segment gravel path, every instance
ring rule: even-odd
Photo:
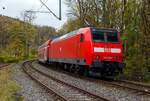
[[[55,101],[57,100],[54,96],[49,94],[42,88],[28,77],[23,71],[21,67],[21,63],[20,65],[16,65],[13,69],[14,73],[13,74],[13,80],[22,87],[21,91],[19,92],[18,93],[23,96],[25,101]]]
[[[127,90],[125,90],[117,88],[112,87],[102,84],[99,83],[99,84],[86,80],[84,80],[80,78],[74,77],[67,74],[56,71],[52,69],[46,68],[44,66],[40,65],[36,62],[33,62],[33,65],[38,69],[44,72],[45,73],[46,73],[66,82],[79,87],[98,95],[99,94],[100,94],[107,98],[110,98],[110,100],[117,101],[150,101],[150,97],[134,94],[136,93],[130,92]]]

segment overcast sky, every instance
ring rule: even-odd
[[[21,18],[21,12],[23,12],[25,10],[31,10],[29,9],[38,10],[41,6],[41,4],[39,0],[0,0],[0,14],[13,17],[16,18]],[[67,18],[67,9],[68,9],[66,5],[65,4],[65,0],[62,0],[62,21],[60,21],[53,16],[52,14],[48,14],[38,13],[36,15],[37,17],[35,21],[34,20],[34,24],[41,25],[46,25],[54,27],[58,29],[66,22]],[[41,1],[46,2],[46,4],[57,16],[59,13],[59,0],[43,0]],[[39,10],[44,11],[48,11],[44,6]],[[1,8],[5,7],[5,9],[4,10]]]

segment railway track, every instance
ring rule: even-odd
[[[110,81],[97,79],[93,78],[85,77],[79,75],[77,76],[69,72],[64,71],[60,71],[64,73],[65,73],[74,77],[78,77],[82,79],[86,80],[100,84],[103,84],[111,87],[118,88],[125,90],[130,91],[129,93],[133,93],[137,95],[145,95],[150,96],[150,85],[140,83],[136,82],[129,81],[125,80],[112,80]]]
[[[150,96],[150,85],[137,82],[130,81],[126,80],[119,80],[113,83],[115,83],[117,82],[117,85],[122,86],[129,89],[136,90],[134,91],[140,95],[145,95],[145,94],[149,96]]]
[[[77,87],[78,86],[74,86],[62,81],[55,78],[42,72],[38,70],[34,67],[32,65],[32,61],[28,61],[23,63],[23,69],[31,78],[37,82],[43,87],[47,89],[49,91],[53,93],[61,99],[61,100],[66,101],[111,101],[99,95],[96,95],[82,89]],[[28,65],[28,69],[27,67]]]
[[[0,70],[8,66],[10,64],[0,64]]]
[[[136,82],[129,81],[125,80],[112,80],[110,81],[97,79],[85,77],[82,79],[85,79],[92,82],[103,84],[111,87],[118,88],[125,90],[131,91],[130,92],[135,94],[138,95],[145,95],[150,96],[150,85],[140,83]]]
[[[125,89],[131,92],[131,93],[135,93],[137,95],[145,95],[150,96],[150,85],[144,84],[138,82],[134,82],[126,80],[113,80],[109,81],[103,80],[96,80],[94,81],[93,78],[85,78],[88,80],[93,81],[96,83],[103,83],[105,85],[112,86],[110,87],[120,88],[125,90]]]
[[[102,84],[106,85],[116,88],[120,88],[125,90],[125,89],[131,92],[131,93],[135,93],[137,95],[145,95],[150,96],[150,85],[146,84],[143,84],[138,82],[134,82],[126,80],[112,80],[110,81],[97,79],[85,77],[83,79],[89,80],[89,81],[97,83],[104,83]]]
[[[148,87],[143,86],[138,84],[139,83],[136,84],[130,83],[119,81],[107,82],[109,81],[99,81],[98,79],[98,82],[100,82],[106,85],[116,88],[121,88],[121,89],[130,91],[131,93],[135,93],[137,95],[145,95],[150,96],[150,88]]]

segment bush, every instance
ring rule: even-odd
[[[4,57],[3,58],[3,62],[8,63],[10,63],[19,62],[19,58],[18,57],[14,57],[6,56]]]
[[[0,62],[4,62],[4,58],[2,57],[0,57]]]
[[[118,79],[119,77],[119,79],[123,79],[135,81],[146,82],[150,82],[150,73],[148,72],[143,72],[137,71],[137,72],[133,70],[125,70],[123,74],[119,75]]]

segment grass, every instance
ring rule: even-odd
[[[22,88],[20,86],[15,83],[12,79],[11,75],[12,71],[11,68],[7,68],[0,70],[0,101],[17,101],[16,97],[15,99],[16,93],[16,92],[20,90]]]

